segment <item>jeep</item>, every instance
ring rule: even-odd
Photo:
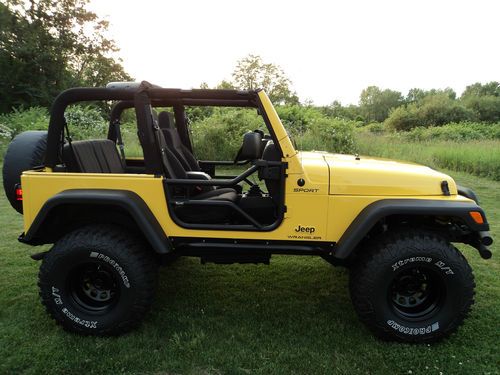
[[[38,283],[42,303],[52,318],[66,330],[87,335],[117,335],[129,331],[140,323],[152,303],[159,265],[167,265],[180,256],[200,257],[201,263],[268,263],[273,254],[321,257],[329,263],[350,268],[350,297],[360,320],[379,338],[404,342],[434,342],[448,336],[462,324],[473,304],[475,283],[471,269],[465,258],[452,243],[470,244],[485,259],[492,257],[488,247],[493,242],[486,217],[473,191],[457,185],[450,176],[420,165],[361,156],[297,151],[266,93],[261,90],[246,91],[197,89],[187,90],[162,88],[147,82],[136,83],[120,82],[101,88],[72,88],[61,93],[52,105],[48,130],[21,133],[11,143],[5,157],[3,172],[5,192],[12,206],[24,215],[24,230],[18,241],[30,245],[54,244],[50,250],[33,254],[32,259],[41,260]],[[197,160],[190,133],[189,116],[192,107],[249,107],[260,115],[265,132],[259,129],[242,134],[241,147],[233,161]],[[106,139],[73,140],[64,112],[70,104],[95,102],[112,103]],[[127,145],[123,140],[122,114],[127,108],[134,112],[142,157],[127,157]]]

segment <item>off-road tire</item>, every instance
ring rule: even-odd
[[[387,233],[364,247],[356,265],[351,269],[350,280],[350,294],[355,309],[361,321],[377,336],[383,339],[404,342],[426,343],[439,341],[457,330],[467,316],[474,302],[474,291],[475,285],[472,270],[463,255],[445,239],[439,235],[421,230],[404,230],[393,233]]]
[[[138,326],[152,304],[157,278],[157,265],[151,253],[142,240],[114,226],[99,226],[93,225],[78,229],[62,237],[44,257],[39,272],[39,286],[42,303],[52,318],[66,330],[85,335],[105,336],[122,334]]]
[[[23,171],[29,170],[42,165],[46,148],[47,136],[47,131],[27,131],[17,135],[10,143],[4,158],[3,169],[2,173],[4,189],[6,195],[13,208],[20,213],[22,213],[22,202],[16,200],[16,193],[15,189],[16,185],[20,183],[20,177]]]

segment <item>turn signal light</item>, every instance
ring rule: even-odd
[[[484,220],[480,212],[474,211],[469,212],[469,214],[474,221],[478,224],[483,224],[484,222]]]

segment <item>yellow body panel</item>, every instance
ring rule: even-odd
[[[297,152],[294,147],[273,106],[265,93],[261,91],[259,96],[284,155],[282,160],[288,163],[285,191],[285,203],[287,210],[281,223],[274,231],[264,232],[194,229],[188,229],[178,226],[169,216],[162,178],[158,178],[151,175],[131,174],[94,174],[53,172],[49,169],[24,172],[22,176],[24,221],[24,228],[27,232],[43,205],[52,197],[62,191],[70,189],[112,189],[133,191],[143,199],[165,232],[168,237],[186,237],[275,240],[320,241],[336,242],[355,218],[366,206],[378,200],[390,198],[434,199],[439,200],[470,200],[457,195],[456,183],[448,176],[416,164],[403,163],[363,157],[358,161],[353,155],[334,155],[323,152]],[[451,192],[451,196],[443,196],[440,183],[447,180]]]
[[[374,202],[383,199],[408,199],[408,196],[356,196],[340,195],[338,196],[331,196],[329,200],[328,215],[328,225],[327,238],[331,241],[337,242],[352,222],[365,207]],[[411,197],[411,199],[426,199],[452,201],[456,202],[461,201],[472,201],[469,199],[458,195],[442,196],[419,196]]]
[[[307,195],[292,192],[296,182],[288,179],[286,189],[286,202],[288,210],[282,223],[276,230],[266,232],[228,231],[189,229],[183,228],[174,223],[169,215],[163,188],[162,180],[151,175],[66,173],[41,172],[29,171],[23,173],[22,178],[23,191],[25,191],[23,204],[25,233],[28,230],[36,216],[46,201],[61,191],[72,189],[112,189],[132,191],[140,196],[148,206],[168,236],[215,238],[228,238],[241,239],[245,238],[258,239],[281,240],[297,235],[295,230],[299,225],[316,228],[312,236],[304,235],[300,238],[326,241],[327,225],[328,190],[326,181],[316,184],[321,190],[321,194]]]
[[[324,156],[330,168],[331,180],[331,194],[348,195],[394,195],[399,196],[442,195],[441,183],[446,180],[451,194],[457,194],[456,183],[448,176],[423,165],[366,157],[360,157],[358,161],[353,155],[328,154]]]

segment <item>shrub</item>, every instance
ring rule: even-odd
[[[398,133],[400,138],[412,141],[433,141],[437,140],[450,141],[464,141],[489,139],[493,140],[500,139],[500,123],[496,124],[489,124],[465,122],[463,123],[455,123],[449,124],[439,127],[424,128],[422,127],[415,128],[410,131]]]
[[[464,105],[475,113],[478,120],[491,123],[500,121],[500,97],[491,95],[486,95],[484,96],[472,96],[466,97],[463,101]]]
[[[305,133],[311,124],[315,121],[320,118],[325,117],[318,109],[311,107],[302,106],[296,105],[291,105],[287,106],[277,106],[276,109],[279,116],[283,124],[291,136],[299,136]]]
[[[447,94],[439,93],[441,94],[430,95],[426,96],[418,102],[399,107],[393,110],[385,122],[389,129],[408,131],[418,126],[430,127],[428,126],[440,126],[448,123],[468,121],[473,121],[476,117],[475,112],[466,107],[459,101],[453,100]]]
[[[295,138],[299,150],[319,150],[340,153],[353,153],[356,148],[354,133],[356,122],[347,120],[324,118],[319,118],[313,122],[303,135]]]
[[[363,132],[367,133],[378,134],[377,135],[385,133],[386,129],[384,123],[370,123],[370,124],[360,127],[357,128],[359,133],[363,133]]]
[[[49,118],[47,109],[39,107],[33,107],[25,110],[14,110],[12,113],[0,115],[0,138],[9,141],[15,137],[18,134],[24,131],[33,130],[47,130]]]
[[[245,132],[260,129],[266,132],[263,120],[255,111],[242,109],[216,108],[211,116],[192,123],[191,127],[192,131],[194,148],[198,158],[202,160],[233,160],[242,143],[242,137]]]
[[[71,136],[75,140],[81,139],[98,138],[106,138],[109,125],[103,118],[99,109],[95,107],[87,106],[75,105],[68,108],[65,113],[65,116]]]

